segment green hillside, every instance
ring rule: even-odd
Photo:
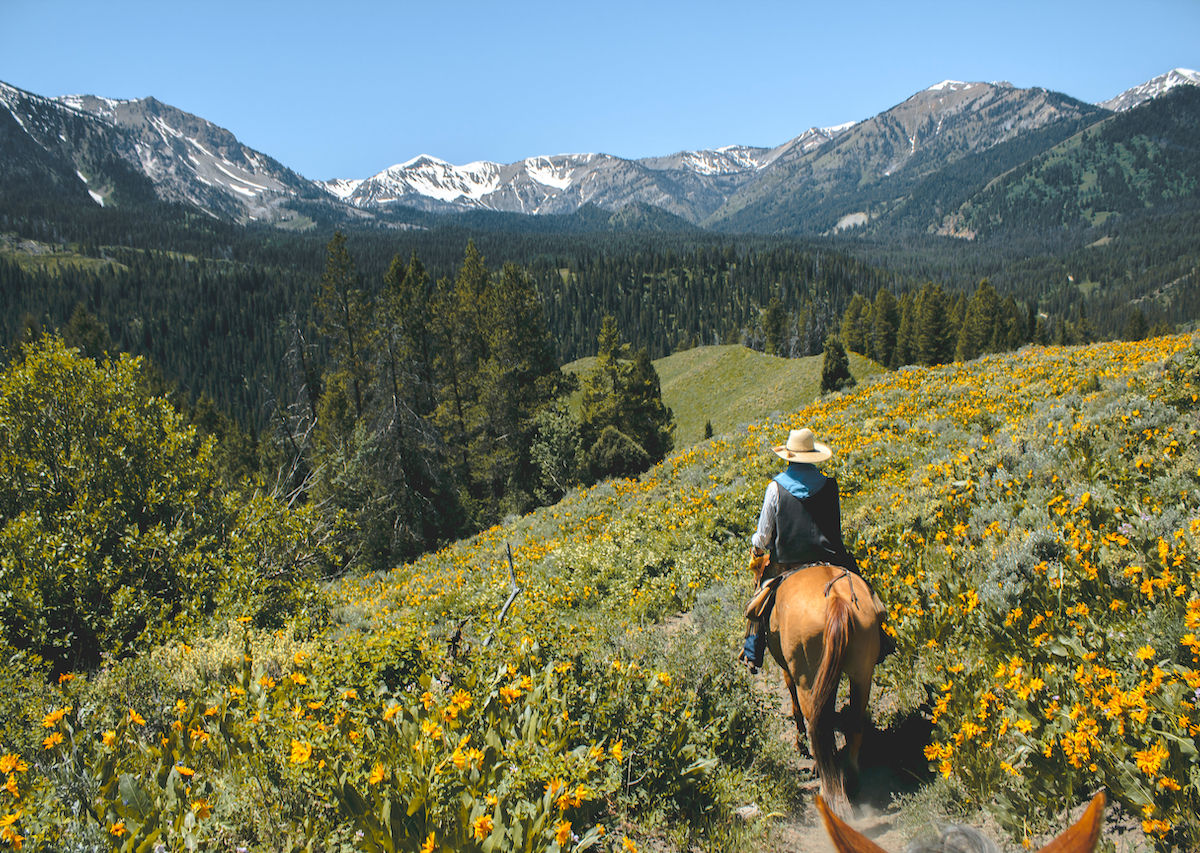
[[[778,413],[800,409],[820,396],[820,379],[823,356],[788,359],[772,356],[738,345],[693,347],[653,361],[659,375],[664,402],[673,411],[676,421],[675,445],[678,450],[703,440],[706,421],[711,421],[715,436],[725,434]],[[855,353],[849,353],[851,372],[859,382],[882,371],[877,364]],[[584,358],[565,365],[563,370],[582,375],[592,368],[595,358]]]

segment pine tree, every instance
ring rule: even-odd
[[[646,348],[639,349],[630,363],[620,359],[625,351],[612,316],[604,317],[598,341],[597,364],[584,380],[580,418],[583,443],[586,448],[592,476],[597,478],[617,474],[630,475],[629,464],[644,457],[643,467],[659,460],[673,448],[674,421],[672,412],[662,402],[660,381]],[[633,454],[631,447],[640,451]]]
[[[334,371],[345,372],[344,380],[351,394],[355,417],[361,416],[363,408],[363,388],[368,380],[367,355],[367,331],[369,323],[369,302],[361,288],[356,266],[346,246],[346,236],[340,231],[334,234],[327,247],[326,264],[316,305],[319,318],[319,332],[329,340]]]
[[[983,279],[968,303],[957,341],[955,357],[959,362],[971,360],[986,352],[994,350],[997,343],[996,336],[1000,304],[997,294],[987,279]]]
[[[879,290],[874,301],[869,350],[870,357],[886,367],[896,367],[897,337],[901,318],[899,304],[890,290],[885,287]]]
[[[784,340],[784,330],[787,318],[777,298],[772,298],[767,308],[763,314],[762,320],[764,339],[764,352],[769,355],[780,356],[785,354],[783,350]]]
[[[916,363],[915,320],[915,297],[910,293],[904,293],[899,300],[900,322],[897,334],[896,348],[893,355],[893,366],[899,366]]]
[[[841,336],[841,342],[845,348],[865,355],[868,350],[868,340],[870,327],[868,316],[868,302],[861,294],[856,293],[852,296],[844,314],[840,332]]]
[[[953,356],[955,339],[953,319],[951,315],[952,308],[941,286],[928,281],[917,295],[914,316],[915,357],[919,364],[932,365],[950,362]]]
[[[430,332],[431,293],[428,274],[414,251],[406,265],[396,254],[384,278],[384,287],[380,299],[380,320],[382,324],[378,338],[379,357],[383,360],[382,372],[386,374],[388,390],[397,405],[406,405],[422,418],[431,414],[435,405],[434,344]]]
[[[584,379],[580,415],[582,435],[585,446],[590,446],[598,437],[605,425],[617,423],[618,418],[621,383],[621,367],[620,360],[623,350],[615,320],[611,315],[606,315],[602,320],[598,338],[598,348],[595,366]]]
[[[836,336],[832,336],[826,340],[824,361],[822,365],[821,388],[822,392],[840,390],[851,387],[855,384],[855,380],[850,371],[846,352],[840,340]]]
[[[1135,308],[1129,315],[1123,336],[1126,341],[1137,341],[1142,340],[1147,336],[1148,326],[1145,315],[1140,308]]]
[[[659,461],[674,447],[674,419],[672,411],[663,402],[659,377],[651,361],[648,348],[642,347],[637,351],[631,364],[626,367],[620,403],[622,423],[627,426],[627,433],[642,446],[652,461]]]
[[[514,264],[504,264],[498,279],[485,288],[487,335],[485,358],[479,367],[478,392],[482,408],[486,413],[485,442],[493,448],[492,455],[484,454],[484,465],[474,466],[481,472],[490,464],[492,493],[497,497],[503,496],[514,511],[528,511],[538,476],[529,451],[536,430],[535,417],[567,391],[570,386],[555,360],[553,342],[547,329],[540,301],[527,274]]]

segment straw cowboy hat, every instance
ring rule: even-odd
[[[771,449],[780,457],[790,462],[797,462],[816,463],[831,459],[832,451],[827,445],[814,441],[814,434],[808,427],[797,430],[791,430],[785,445],[776,446]]]

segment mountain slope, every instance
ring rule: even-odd
[[[965,236],[993,233],[1002,228],[1027,230],[1102,224],[1113,216],[1140,212],[1153,207],[1195,197],[1200,186],[1200,86],[1182,86],[1096,124],[994,180],[945,219],[944,231]]]
[[[823,232],[881,215],[902,199],[919,181],[958,160],[1060,122],[1103,117],[1104,110],[1045,89],[1019,89],[1006,84],[942,82],[876,116],[858,123],[835,139],[799,157],[764,170],[758,178],[730,198],[705,224],[729,231],[775,230],[787,233]]]
[[[98,205],[157,199],[192,206],[214,217],[241,222],[258,220],[279,223],[297,219],[297,214],[284,206],[291,200],[320,201],[328,197],[321,188],[266,155],[244,146],[227,129],[153,99],[118,100],[87,96],[45,98],[0,83],[0,105],[20,130],[7,125],[4,162],[12,158],[25,164],[21,170],[26,177],[39,173],[41,182],[57,185],[63,193],[78,195],[82,189]],[[13,192],[7,168],[4,177],[5,190]]]

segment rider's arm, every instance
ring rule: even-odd
[[[766,488],[757,528],[752,537],[752,547],[760,552],[768,549],[774,538],[776,519],[778,508],[778,485],[772,480]]]

